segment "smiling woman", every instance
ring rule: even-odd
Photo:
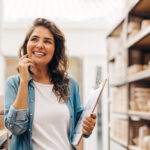
[[[41,67],[45,67],[45,70],[47,70],[47,65],[51,60],[53,56],[55,48],[55,44],[53,35],[52,34],[47,28],[40,26],[36,28],[31,35],[27,44],[27,53],[30,59],[32,59],[34,64],[35,64],[37,68]]]
[[[65,40],[64,35],[60,30],[53,22],[49,22],[48,20],[40,18],[39,18],[34,21],[33,25],[29,30],[27,34],[24,42],[20,49],[20,57],[24,56],[22,55],[26,55],[30,58],[27,60],[31,61],[32,59],[33,63],[31,65],[31,71],[34,72],[41,72],[40,74],[38,73],[38,76],[34,75],[34,80],[36,81],[40,80],[41,83],[46,83],[44,84],[53,83],[54,85],[53,91],[54,90],[56,95],[65,100],[67,99],[69,94],[68,91],[68,81],[69,83],[67,76],[68,63],[68,59],[66,55]],[[39,56],[39,51],[41,54],[41,52],[46,56]],[[47,75],[43,78],[40,76],[43,74]],[[64,86],[62,89],[62,84],[64,84]],[[34,65],[35,67],[32,66]]]
[[[49,149],[54,150],[75,150],[72,144],[72,141],[76,124],[83,110],[80,100],[78,84],[72,77],[68,75],[67,71],[68,65],[68,59],[66,55],[65,40],[63,33],[59,29],[54,23],[46,19],[42,18],[38,18],[34,21],[33,25],[27,34],[19,52],[20,56],[18,67],[19,73],[18,75],[9,77],[6,83],[5,90],[5,125],[12,133],[11,150],[45,150]],[[92,114],[84,120],[83,125],[82,131],[84,136],[87,137],[90,135],[96,123],[96,114]],[[29,67],[33,74],[30,74]]]

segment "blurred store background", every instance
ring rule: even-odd
[[[72,74],[79,84],[81,97],[83,106],[85,104],[90,90],[93,87],[109,73],[109,82],[105,89],[96,109],[97,117],[97,124],[90,138],[82,140],[77,150],[150,150],[150,112],[150,88],[149,80],[150,74],[149,70],[150,60],[150,0],[0,0],[0,83],[0,110],[2,110],[2,101],[4,93],[5,80],[10,76],[17,73],[16,69],[18,61],[18,50],[24,39],[26,31],[34,19],[38,17],[43,17],[53,20],[61,28],[65,35],[67,51],[70,58],[70,62],[69,73]],[[9,146],[5,130],[1,121],[0,125],[0,148]],[[0,115],[2,121],[3,115]]]

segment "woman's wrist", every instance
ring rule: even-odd
[[[27,99],[27,95],[28,95],[27,91],[28,87],[27,89],[28,84],[28,80],[26,80],[20,79],[20,83],[18,93],[15,101],[13,105],[15,107],[13,108],[20,109],[27,109],[28,104]]]
[[[24,85],[28,85],[29,80],[23,79],[21,79],[20,82],[20,84]]]

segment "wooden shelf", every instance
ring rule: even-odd
[[[132,9],[131,14],[137,15],[141,15],[140,14],[145,16],[146,14],[146,16],[149,15],[150,17],[149,13],[150,15],[150,1],[148,0],[142,0],[138,2],[136,6]]]
[[[112,113],[124,115],[128,115],[128,112],[122,112],[116,111],[112,111]]]
[[[150,112],[138,111],[129,110],[127,113],[121,112],[112,111],[113,114],[117,116],[122,118],[123,120],[123,118],[126,119],[128,119],[126,117],[128,116],[126,115],[132,116],[136,116],[143,119],[150,120]]]
[[[112,112],[112,115],[116,118],[120,119],[124,119],[127,120],[128,118],[128,113],[120,113]]]
[[[127,147],[128,146],[127,142],[121,140],[113,136],[111,136],[111,140],[112,140],[117,143],[125,147]]]
[[[122,18],[121,16],[119,20],[118,18],[118,21],[111,29],[107,35],[107,37],[111,36],[113,33],[113,35],[117,35],[120,30],[120,26],[123,22],[126,17],[126,12],[123,16],[122,14]]]
[[[113,67],[112,62],[114,65],[114,67],[119,68],[121,63],[125,63],[122,65],[131,64],[132,66],[132,61],[131,61],[133,58],[131,53],[132,49],[137,49],[145,51],[140,54],[141,56],[134,57],[136,62],[138,58],[142,60],[145,54],[149,53],[150,55],[150,25],[144,28],[140,31],[134,36],[127,39],[128,33],[129,21],[131,16],[141,17],[143,20],[146,19],[150,19],[150,0],[129,0],[128,6],[126,6],[127,11],[124,11],[123,15],[120,18],[113,27],[111,31],[107,35],[107,39],[116,37],[120,38],[123,42],[122,46],[121,44],[119,48],[127,51],[126,55],[124,55],[124,59],[119,60],[119,57],[116,61],[116,53],[115,46],[115,45],[111,47],[110,46],[109,44],[109,49],[113,50],[111,52],[112,55],[108,54],[107,60],[108,66],[108,73],[111,71],[112,76],[110,76],[110,79],[109,86],[116,87],[126,85],[127,88],[125,92],[128,102],[128,109],[126,113],[115,111],[110,106],[108,110],[109,115],[108,122],[111,123],[113,118],[117,117],[122,119],[126,118],[127,124],[129,128],[127,131],[128,135],[128,139],[127,141],[123,141],[118,138],[111,136],[111,130],[109,126],[108,127],[109,139],[124,147],[125,149],[132,150],[144,150],[134,145],[129,145],[131,142],[133,136],[132,135],[132,129],[134,126],[133,122],[138,123],[142,121],[143,118],[145,122],[146,123],[150,121],[150,112],[136,111],[129,110],[129,106],[130,98],[129,94],[130,92],[130,83],[133,83],[138,81],[141,86],[145,87],[146,84],[150,82],[150,68],[149,70],[145,70],[129,76],[127,72],[128,72],[128,66],[126,66],[125,70],[121,72],[120,75],[121,75],[122,72],[122,77],[123,77],[123,73],[126,74],[124,78],[116,78],[115,80],[111,77],[116,76],[115,71],[113,74],[112,68],[109,69],[109,65]],[[111,95],[112,90],[111,92],[111,88],[108,88],[108,95]],[[110,140],[109,142],[109,150],[110,150]],[[118,70],[118,74],[120,70]],[[111,82],[113,81],[117,81],[115,82]]]
[[[127,80],[125,80],[123,81],[118,82],[111,84],[109,85],[113,87],[121,86],[128,83]]]
[[[134,37],[129,41],[127,43],[126,48],[135,47],[133,46],[139,47],[143,46],[147,47],[150,46],[150,26],[148,27],[144,30],[141,31]]]
[[[150,120],[150,112],[138,111],[129,110],[128,112],[129,116],[136,116],[142,119]]]
[[[134,6],[138,4],[140,0],[133,0],[132,3],[131,1],[127,10],[122,16],[122,17],[119,18],[121,19],[118,19],[117,23],[113,26],[107,35],[107,37],[111,36],[114,32],[114,35],[117,31],[118,33],[119,28],[118,30],[119,27],[123,22],[127,16],[127,14],[131,11],[133,11],[131,10],[135,7]]]
[[[114,87],[121,86],[125,84],[135,82],[141,80],[150,79],[150,68],[149,70],[145,70],[135,74],[136,75],[133,75],[127,78],[129,79],[123,81],[119,81],[121,82],[111,84],[110,86]]]
[[[128,146],[129,150],[144,150],[146,149],[142,149],[137,146],[131,145]]]
[[[2,129],[4,130],[0,130],[0,145],[2,145],[7,139],[11,134],[7,129]]]
[[[145,70],[135,74],[135,75],[128,77],[127,81],[128,83],[137,81],[141,80],[148,79],[150,78],[150,68],[149,70]]]

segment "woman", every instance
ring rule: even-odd
[[[19,75],[13,76],[7,79],[5,90],[5,125],[12,133],[11,150],[49,150],[70,150],[75,149],[72,145],[72,140],[74,133],[74,129],[76,124],[83,109],[81,106],[78,86],[75,80],[67,74],[67,69],[68,61],[67,57],[65,53],[65,39],[63,34],[54,23],[43,18],[38,18],[34,21],[33,25],[27,34],[24,42],[20,49],[20,57],[18,67]],[[96,122],[96,114],[92,114],[83,121],[83,127],[82,131],[84,136],[87,137],[91,134]]]

